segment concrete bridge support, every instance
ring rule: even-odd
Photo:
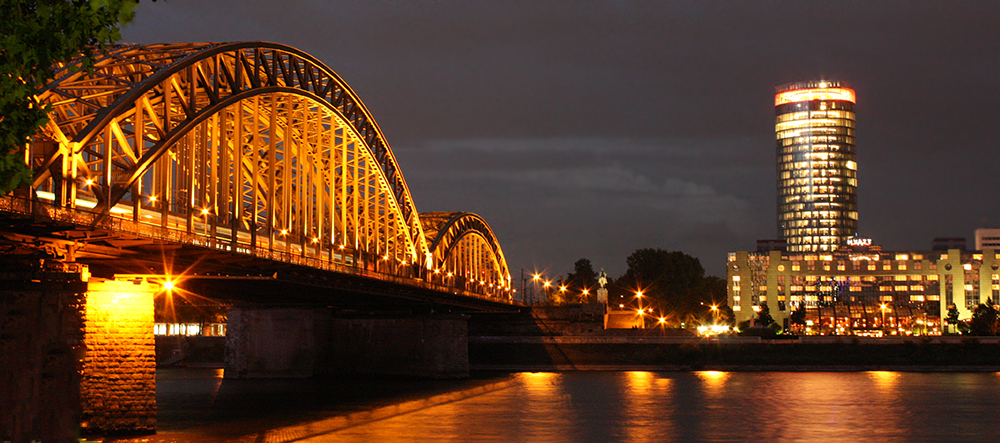
[[[455,315],[375,317],[342,317],[324,308],[242,308],[230,309],[228,317],[225,378],[260,378],[305,377],[331,375],[374,375],[431,378],[464,378],[469,376],[467,318]]]

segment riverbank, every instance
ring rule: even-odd
[[[781,340],[761,340],[755,337],[707,340],[669,337],[469,337],[470,369],[475,370],[510,371],[637,370],[662,371],[714,370],[725,371],[784,371],[799,372],[876,371],[881,370],[927,372],[1000,372],[1000,347],[997,337],[966,338],[954,337],[919,339],[867,339],[844,337],[822,337]]]

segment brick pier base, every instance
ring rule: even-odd
[[[88,433],[113,434],[133,434],[156,433],[155,370],[154,309],[153,298],[159,285],[126,281],[92,281],[88,286],[84,307],[84,344],[87,351],[83,362],[80,395],[82,406],[81,427]]]

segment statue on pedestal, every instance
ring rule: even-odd
[[[607,275],[603,269],[601,269],[598,280],[599,288],[597,291],[597,302],[607,304],[608,300],[608,295],[607,290],[605,287],[608,281]]]

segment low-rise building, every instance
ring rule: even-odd
[[[766,305],[770,315],[787,329],[791,327],[790,314],[801,306],[814,327],[809,333],[840,333],[869,335],[896,334],[902,326],[910,333],[915,329],[925,333],[940,332],[941,318],[946,317],[950,306],[955,306],[961,319],[968,319],[977,304],[1000,299],[1000,257],[994,249],[975,251],[950,250],[944,251],[841,251],[830,253],[806,253],[738,251],[729,253],[727,265],[728,299],[738,322],[749,320]]]
[[[977,229],[975,232],[975,246],[977,250],[992,249],[996,249],[1000,250],[1000,229]]]

